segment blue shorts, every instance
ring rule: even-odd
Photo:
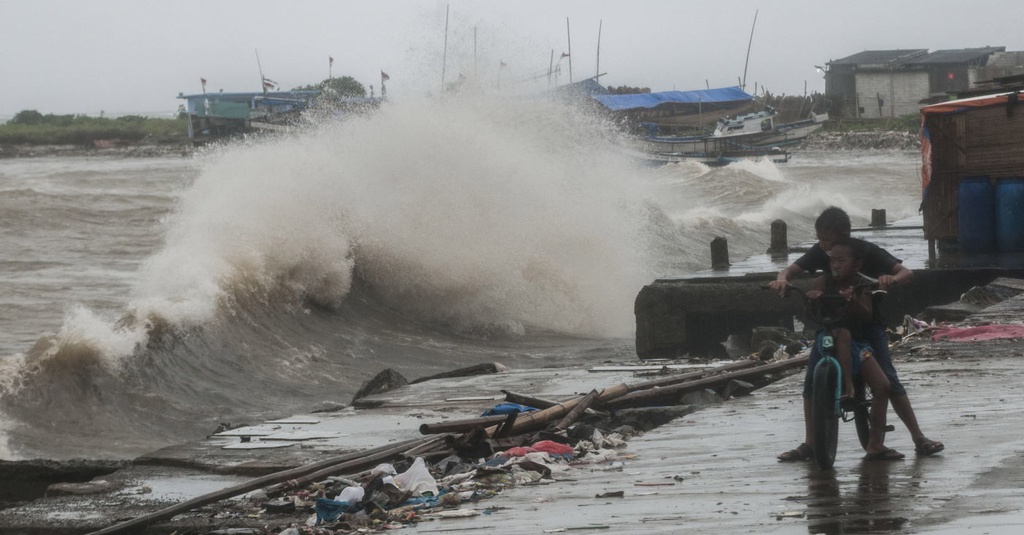
[[[890,382],[890,397],[899,397],[907,394],[899,379],[892,362],[888,339],[884,325],[877,324],[868,326],[862,331],[866,339],[859,342],[867,343],[874,354],[874,358]],[[803,396],[806,400],[811,398],[814,367],[821,357],[818,348],[818,344],[814,344],[811,351],[806,371],[803,392]]]

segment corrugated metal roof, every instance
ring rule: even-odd
[[[922,56],[928,52],[927,49],[902,49],[898,50],[890,50],[864,51],[841,59],[829,61],[829,65],[882,65],[899,63],[915,57]]]
[[[913,59],[907,62],[907,64],[963,64],[985,59],[992,54],[999,52],[1005,52],[1006,47],[984,47],[980,48],[938,50],[930,53],[922,57]]]

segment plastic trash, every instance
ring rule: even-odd
[[[524,412],[537,411],[537,408],[514,403],[500,403],[485,411],[480,415],[483,417],[498,415],[506,415],[513,412]]]
[[[346,503],[349,505],[354,505],[361,500],[362,500],[365,494],[365,489],[360,486],[351,486],[346,488],[337,496],[336,501]]]
[[[404,491],[411,492],[413,496],[421,496],[425,494],[436,496],[439,491],[436,481],[429,472],[422,457],[417,457],[408,470],[398,475],[394,476],[394,481],[397,486]]]

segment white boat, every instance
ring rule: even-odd
[[[808,119],[791,123],[775,124],[776,109],[769,107],[759,111],[720,119],[717,123],[715,129],[710,135],[698,136],[649,136],[641,140],[642,149],[649,154],[708,158],[755,157],[777,154],[782,148],[798,144],[812,132],[822,127],[828,118],[828,114],[812,114]]]

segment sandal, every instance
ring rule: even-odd
[[[812,447],[805,443],[801,443],[797,448],[785,452],[777,456],[778,460],[781,462],[786,462],[803,461],[812,459],[814,454]]]
[[[905,455],[891,448],[887,448],[881,452],[867,453],[864,458],[865,461],[890,461],[901,460],[905,458]]]
[[[944,444],[941,442],[931,440],[923,437],[920,441],[915,441],[915,451],[918,456],[931,456],[944,450]]]

